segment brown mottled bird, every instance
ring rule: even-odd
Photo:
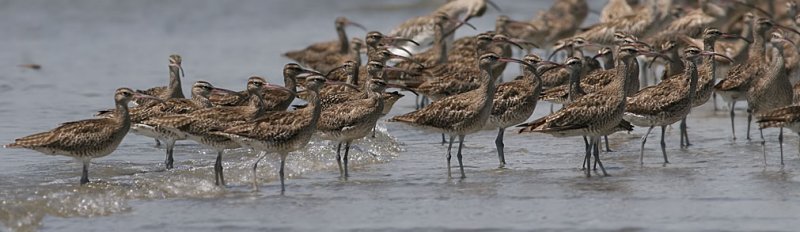
[[[81,185],[89,183],[88,170],[91,159],[105,156],[113,152],[118,146],[129,130],[131,123],[129,113],[128,104],[132,99],[145,98],[158,99],[138,93],[128,88],[118,88],[115,93],[114,98],[116,106],[116,111],[112,117],[77,121],[64,123],[52,130],[16,139],[15,142],[4,146],[6,148],[24,148],[34,150],[49,155],[61,155],[75,158],[83,163],[82,174],[80,181]]]
[[[169,74],[170,80],[168,86],[163,86],[155,87],[144,90],[136,90],[136,92],[146,95],[154,96],[160,99],[164,100],[172,98],[185,98],[185,97],[182,91],[181,81],[180,77],[184,75],[183,69],[181,64],[182,62],[182,56],[175,54],[169,55]],[[139,105],[144,105],[151,104],[155,103],[155,101],[144,99],[138,99],[133,101]]]

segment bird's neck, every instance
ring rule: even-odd
[[[765,56],[766,56],[765,33],[761,33],[753,36],[753,43],[749,46],[751,46],[749,52],[749,58],[751,61],[761,59]]]
[[[304,110],[310,111],[310,116],[311,120],[309,126],[312,128],[316,127],[316,125],[318,121],[323,107],[322,108],[319,96],[319,90],[317,89],[315,90],[310,90],[310,98],[308,102],[308,106]]]
[[[606,56],[606,58],[604,62],[604,69],[607,70],[614,69],[615,67],[614,59],[613,54],[614,53],[610,53],[610,54]]]
[[[175,66],[170,66],[170,82],[168,87],[169,91],[170,98],[185,98],[183,94],[181,81],[180,76],[180,68],[179,68]]]
[[[442,25],[437,24],[436,26],[435,35],[434,47],[433,48],[437,55],[438,55],[437,64],[442,64],[446,63],[448,58],[447,55],[447,46],[444,40],[444,29]]]
[[[690,99],[694,99],[698,83],[698,71],[696,63],[692,61],[688,61],[690,62],[686,62],[686,72],[690,78],[689,81],[688,98]]]
[[[637,80],[639,75],[639,69],[638,62],[635,57],[629,57],[625,60],[621,60],[618,64],[617,69],[617,77],[623,77],[620,79],[618,78],[615,84],[623,98],[631,95],[635,93],[629,93],[628,90],[634,88],[634,80]]]
[[[123,127],[129,127],[131,123],[131,122],[128,105],[127,106],[127,102],[116,101],[116,111],[113,118]]]
[[[252,118],[254,119],[260,117],[262,114],[268,110],[265,107],[266,105],[263,98],[263,93],[259,92],[255,93],[256,92],[251,92],[250,94],[251,100],[250,107],[253,111]]]
[[[765,78],[769,78],[769,81],[773,81],[781,77],[785,77],[785,63],[784,52],[783,48],[781,44],[777,44],[772,51],[772,63],[769,67],[770,69]]]
[[[574,101],[577,96],[585,94],[585,92],[580,85],[580,82],[581,70],[570,70],[570,84],[568,96],[568,102],[570,102]]]
[[[346,34],[345,29],[344,27],[337,27],[336,29],[340,44],[340,51],[338,51],[342,54],[346,54],[350,52],[350,48],[348,38]]]
[[[711,77],[707,79],[713,80],[713,82],[716,82],[715,72],[716,70],[716,65],[715,58],[714,56],[711,56],[704,58],[702,66],[702,68],[705,74],[710,76]],[[716,39],[705,39],[704,42],[704,50],[706,51],[715,52],[715,45]]]

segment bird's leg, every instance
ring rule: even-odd
[[[175,141],[171,139],[166,141],[166,154],[165,165],[166,169],[171,169],[175,166],[173,166],[174,163],[173,154],[175,142]]]
[[[732,101],[730,104],[730,116],[731,126],[733,138],[733,140],[736,140],[735,131],[734,120],[735,114],[734,110],[736,101]]]
[[[462,156],[462,151],[464,140],[465,135],[459,135],[459,144],[457,156],[458,161],[462,179],[466,177],[465,174],[463,167]]]
[[[665,140],[665,132],[666,126],[661,126],[661,142],[660,142],[662,153],[663,153],[664,161],[665,164],[669,163],[667,157],[666,148],[665,150],[666,145]]]
[[[712,94],[712,98],[714,110],[714,112],[718,111],[719,109],[717,101],[717,96],[716,92],[713,92]]]
[[[153,139],[155,140],[155,147],[160,147],[161,145],[161,141],[157,139]]]
[[[88,168],[90,163],[89,160],[85,160],[84,162],[83,160],[82,171],[82,175],[80,181],[80,185],[84,185],[89,183],[90,182],[88,176]]]
[[[747,112],[748,113],[747,122],[746,138],[749,142],[751,140],[750,135],[750,126],[752,119],[752,110],[748,109]]]
[[[551,103],[550,106],[550,113],[551,115],[554,111],[554,104]]]
[[[779,138],[778,136],[779,141],[780,153],[781,160],[781,164],[782,166],[784,165],[783,156],[783,127],[780,127],[779,132]]]
[[[257,160],[254,162],[252,170],[252,174],[253,178],[252,183],[253,185],[254,191],[258,191],[257,175],[256,174],[257,167],[259,162],[266,156],[266,152],[262,151]]]
[[[348,167],[349,155],[348,157],[350,147],[350,143],[348,140],[345,145],[345,153],[343,163],[344,161],[344,176],[346,180],[347,178],[348,177],[349,177],[348,171]]]
[[[451,135],[450,138],[448,147],[447,152],[446,158],[447,162],[447,168],[448,178],[452,177],[451,176],[451,153],[452,147],[454,140],[455,137]]]
[[[443,132],[441,135],[442,141],[442,145],[444,145],[447,141],[445,137],[445,135]],[[452,136],[451,137],[452,139]]]
[[[599,165],[602,172],[604,176],[608,176],[608,175],[599,157],[599,137],[595,137],[594,140],[596,141],[595,143],[596,145],[594,149],[594,153],[595,165]]]
[[[373,126],[372,134],[371,137],[374,138],[376,137],[377,124]]]
[[[218,153],[215,163],[214,172],[215,170],[216,185],[220,185],[224,186],[226,185],[224,179],[222,161],[222,156],[223,152],[221,149]]]
[[[593,152],[599,152],[600,146],[600,137],[597,137],[595,142],[594,140],[593,145],[594,145],[592,148]],[[595,158],[593,165],[593,171],[595,171],[597,170],[598,162],[597,156],[596,155]]]
[[[647,138],[651,131],[654,127],[655,126],[650,126],[647,131],[645,135],[642,138],[640,153],[640,165],[644,165],[643,164],[644,148]]]
[[[288,154],[287,154],[283,153],[285,154],[280,154],[280,166],[279,173],[281,185],[281,193],[285,192],[285,187],[284,180],[285,178],[284,173],[285,161]]]
[[[681,148],[685,148],[689,146],[688,145],[685,138],[686,122],[686,117],[684,117],[681,121],[679,129],[680,129],[680,146]]]
[[[504,132],[505,128],[499,128],[497,137],[495,141],[496,146],[498,154],[498,156],[500,164],[500,168],[504,167],[506,163],[504,156],[504,145],[503,140]]]
[[[767,164],[766,157],[766,153],[765,140],[763,136],[763,129],[759,129],[761,135],[762,141],[760,143],[762,147],[763,160],[765,167]]]
[[[344,177],[344,170],[342,164],[341,156],[340,155],[341,145],[342,145],[340,141],[337,146],[337,152],[336,159],[340,173],[340,177]]]
[[[583,138],[585,146],[585,154],[581,169],[582,170],[584,170],[588,168],[590,164],[589,165],[588,157],[591,151],[590,148],[591,150],[590,144],[586,136],[581,137]]]
[[[610,149],[609,142],[607,134],[605,137],[604,135],[605,147],[605,152],[612,152],[614,151]]]
[[[591,164],[591,156],[592,150],[594,146],[593,141],[590,139],[588,139],[587,151],[586,150],[585,157],[585,167],[586,165],[585,171],[586,177],[591,177],[591,172],[590,168]],[[584,135],[584,139],[587,139],[585,136]]]

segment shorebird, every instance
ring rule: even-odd
[[[716,72],[717,62],[714,56],[702,59],[702,65],[698,69],[699,77],[697,91],[692,102],[692,107],[698,107],[708,102],[713,94],[714,86],[716,83]],[[703,34],[703,42],[704,50],[712,52],[715,52],[715,45],[718,38],[736,38],[745,40],[746,39],[736,34],[723,33],[715,28],[706,28]],[[681,142],[681,147],[687,147],[691,145],[689,141],[686,123],[686,118],[682,118],[680,126]]]
[[[751,85],[746,94],[746,98],[748,102],[748,124],[750,123],[751,115],[756,114],[756,115],[768,112],[773,109],[791,105],[793,94],[791,85],[785,68],[784,45],[788,44],[792,45],[790,49],[797,49],[795,44],[789,40],[785,39],[783,35],[779,32],[773,32],[770,42],[775,50],[772,50],[772,64],[768,65],[760,76],[753,80]],[[761,144],[764,149],[764,162],[766,166],[766,159],[765,142],[763,136],[763,129],[759,129],[762,140]],[[781,127],[779,135],[779,140],[782,145],[783,131]]]
[[[163,100],[174,98],[185,98],[182,90],[181,81],[180,77],[184,75],[183,69],[181,65],[182,61],[181,55],[173,54],[169,56],[169,72],[170,80],[168,86],[163,86],[155,87],[144,90],[136,90],[136,92],[146,95],[153,96]],[[151,104],[158,101],[150,101],[146,99],[141,99],[133,101],[139,105],[144,105]]]
[[[50,131],[39,133],[16,139],[14,143],[5,145],[4,148],[24,148],[34,150],[49,155],[60,155],[72,157],[82,162],[82,175],[80,181],[81,185],[89,183],[88,170],[91,159],[107,156],[116,149],[129,130],[131,123],[129,114],[128,103],[134,99],[147,98],[159,100],[157,98],[137,93],[128,88],[118,88],[114,96],[116,111],[111,117],[106,118],[92,119],[63,123],[58,127]]]
[[[263,93],[268,89],[281,89],[284,91],[292,92],[284,87],[270,84],[265,81],[261,77],[253,76],[248,79],[247,88],[249,95],[255,99],[249,106],[219,107],[215,107],[198,110],[188,114],[161,117],[148,120],[142,123],[153,127],[157,130],[165,130],[188,138],[216,151],[217,155],[214,167],[215,185],[225,185],[222,162],[222,157],[224,150],[236,148],[240,147],[239,144],[231,140],[227,137],[213,133],[214,130],[218,130],[222,128],[227,128],[245,121],[253,120],[263,115],[268,111],[264,108]]]
[[[400,47],[404,48],[414,54],[424,51],[418,45],[429,46],[434,42],[435,26],[437,17],[443,14],[455,19],[459,19],[463,14],[467,14],[463,21],[465,22],[474,17],[479,17],[483,15],[487,8],[487,4],[499,10],[499,7],[490,0],[455,0],[447,3],[430,14],[409,19],[393,29],[389,34],[393,36],[411,39],[420,43],[412,47],[410,43],[398,44]],[[444,27],[446,32],[452,30],[461,25],[454,23],[449,23]],[[452,32],[446,40],[451,41],[454,34]],[[397,51],[392,52],[397,53]]]
[[[249,94],[249,90],[246,89],[237,93],[233,94],[226,92],[218,94],[211,93],[210,100],[214,106],[244,106],[250,104],[258,99]],[[267,111],[282,111],[287,109],[295,98],[295,95],[283,90],[266,90],[262,96]],[[307,69],[306,69],[295,63],[288,63],[283,67],[284,87],[295,93],[298,83],[298,78],[310,74],[323,75],[316,71]]]
[[[342,54],[340,55],[348,54],[352,52],[351,42],[347,36],[345,28],[348,26],[353,26],[368,31],[365,27],[344,17],[339,17],[335,19],[335,27],[339,40],[315,43],[302,50],[292,51],[282,54],[286,57],[304,65],[309,65],[309,63],[315,63],[327,56],[334,54]]]
[[[542,81],[537,70],[538,66],[545,63],[542,58],[534,54],[524,56],[523,60],[532,66],[525,66],[526,71],[523,78],[508,82],[503,83],[497,86],[494,96],[490,115],[488,121],[489,124],[498,129],[498,134],[495,141],[501,168],[506,164],[504,156],[504,144],[503,140],[505,128],[522,123],[530,117],[534,111],[540,94],[542,89]],[[551,66],[554,68],[558,66]]]
[[[169,99],[153,104],[134,107],[129,110],[129,114],[132,122],[131,133],[142,135],[153,138],[157,141],[165,141],[166,145],[167,158],[165,163],[166,169],[172,169],[172,151],[175,141],[185,139],[180,137],[174,138],[173,136],[165,135],[160,132],[156,131],[151,127],[147,127],[139,123],[149,119],[174,114],[186,114],[202,108],[207,108],[212,106],[208,98],[211,92],[231,91],[212,87],[210,83],[203,81],[198,81],[191,87],[192,99],[174,98]],[[113,117],[117,111],[113,109],[100,111],[96,116],[101,117]]]
[[[340,176],[344,178],[349,177],[348,166],[350,145],[352,141],[365,137],[373,130],[376,125],[377,121],[383,114],[384,106],[384,102],[382,94],[388,85],[382,79],[370,79],[367,85],[369,89],[366,98],[358,100],[353,100],[337,104],[324,108],[322,112],[316,128],[317,133],[321,139],[337,142],[337,154],[336,158],[339,165]],[[344,159],[340,158],[340,150],[343,143],[345,147]],[[342,162],[344,163],[343,169]]]
[[[491,69],[492,65],[497,62],[515,62],[524,63],[526,62],[513,59],[501,58],[497,55],[493,53],[488,53],[481,56],[479,65],[483,73],[480,80],[480,87],[471,91],[443,98],[419,110],[393,117],[389,122],[400,122],[408,124],[412,126],[439,133],[450,135],[447,157],[448,169],[448,176],[450,176],[450,161],[452,145],[455,137],[459,137],[459,144],[457,156],[459,162],[459,166],[462,178],[466,177],[463,168],[462,155],[461,151],[463,147],[464,137],[468,134],[474,133],[482,129],[491,114],[493,98],[495,91],[495,79]]]
[[[148,107],[142,106],[130,109],[131,120],[133,124],[130,129],[132,133],[153,138],[159,141],[164,141],[166,148],[165,168],[169,169],[173,168],[174,159],[173,158],[173,150],[176,141],[187,139],[181,134],[177,134],[167,130],[161,130],[146,124],[141,123],[152,118],[156,118],[176,114],[187,114],[201,109],[213,107],[208,97],[213,92],[226,92],[231,93],[231,91],[226,89],[216,88],[208,82],[202,81],[197,81],[192,88],[192,99],[169,99],[161,103],[152,105]]]
[[[622,46],[619,52],[619,61],[617,65],[617,78],[614,84],[602,90],[588,94],[567,105],[554,113],[527,123],[519,125],[519,133],[530,132],[537,132],[550,134],[557,137],[584,136],[589,137],[589,144],[586,148],[585,160],[591,160],[591,149],[599,141],[599,137],[607,134],[620,124],[622,120],[622,115],[625,109],[626,87],[632,84],[632,80],[638,77],[631,67],[639,65],[635,61],[635,57],[639,52],[634,46]],[[595,160],[600,166],[606,176],[607,174],[599,158],[599,153],[594,153]],[[586,175],[591,177],[590,169],[586,167]]]
[[[278,153],[280,157],[280,166],[279,173],[281,184],[281,192],[285,192],[284,178],[285,180],[284,170],[286,158],[289,152],[295,151],[304,148],[307,144],[315,130],[322,110],[318,96],[318,91],[326,82],[325,77],[315,76],[306,77],[306,89],[312,93],[308,107],[294,111],[287,111],[271,112],[250,121],[243,121],[229,127],[213,133],[219,135],[227,137],[244,146],[251,147],[256,150],[261,152],[258,159],[254,162],[252,170],[253,174],[253,186],[254,190],[258,191],[258,180],[256,173],[258,163],[270,152]]]
[[[783,156],[783,143],[782,128],[787,128],[800,135],[800,105],[791,105],[789,106],[781,107],[762,114],[757,116],[760,130],[761,129],[777,127],[782,129],[779,135],[779,141],[781,152],[781,165],[784,165]],[[798,148],[800,149],[800,144]]]
[[[609,46],[614,45],[616,32],[624,32],[630,35],[637,36],[642,36],[649,30],[653,30],[660,27],[654,27],[655,24],[661,21],[661,12],[658,10],[665,10],[660,6],[662,2],[669,2],[669,0],[643,0],[641,9],[636,14],[615,19],[608,22],[597,24],[592,26],[587,30],[576,34],[572,37],[581,37],[592,43],[604,46]],[[551,20],[560,20],[558,17]]]
[[[702,56],[707,55],[720,55],[715,53],[707,51],[703,51],[696,47],[692,46],[685,48],[683,53],[686,60],[686,69],[684,73],[663,81],[656,85],[645,88],[640,91],[635,95],[627,100],[627,104],[624,119],[637,126],[648,127],[648,131],[643,135],[640,154],[640,163],[643,164],[644,148],[648,135],[655,126],[660,126],[662,130],[661,135],[661,147],[664,158],[664,163],[669,163],[666,152],[664,138],[666,127],[682,119],[690,112],[697,88],[698,82],[698,77],[697,64]]]
[[[756,77],[762,76],[765,70],[766,65],[766,47],[765,38],[767,31],[771,29],[774,25],[769,18],[759,18],[753,22],[753,42],[750,46],[746,62],[735,65],[730,68],[726,78],[722,80],[714,86],[715,92],[721,96],[723,100],[729,103],[732,133],[734,141],[736,139],[734,125],[735,107],[735,103],[740,100],[744,100],[745,94],[750,87],[752,80]],[[749,141],[750,138],[749,131],[749,126],[750,120],[748,120],[748,131],[746,137]],[[751,115],[747,118],[752,119]]]

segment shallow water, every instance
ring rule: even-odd
[[[467,136],[465,152],[466,179],[447,179],[444,158],[446,147],[439,144],[439,135],[421,132],[406,126],[382,122],[379,136],[356,142],[349,181],[339,181],[332,143],[313,141],[306,150],[289,155],[286,195],[279,195],[275,156],[259,167],[260,192],[250,192],[250,167],[256,155],[243,149],[225,153],[224,166],[229,187],[217,189],[211,180],[214,153],[190,142],[178,142],[175,170],[163,170],[163,149],[155,148],[151,139],[130,134],[114,154],[93,161],[89,175],[95,183],[78,187],[80,165],[69,158],[40,155],[33,151],[0,149],[0,221],[5,227],[0,230],[83,231],[200,230],[527,230],[612,231],[669,230],[795,231],[800,225],[800,180],[797,136],[787,132],[785,167],[778,166],[777,130],[765,130],[769,165],[763,166],[759,142],[731,141],[727,112],[713,113],[710,104],[696,109],[688,120],[693,147],[679,150],[677,128],[667,130],[667,141],[671,164],[662,165],[656,128],[646,146],[645,166],[638,165],[639,138],[646,130],[638,128],[631,134],[619,133],[611,137],[613,153],[602,154],[609,177],[586,178],[579,169],[582,151],[581,138],[558,139],[546,135],[506,133],[506,168],[498,170],[493,129]],[[93,111],[113,106],[111,96],[116,87],[144,88],[166,84],[166,55],[181,53],[187,73],[184,84],[205,79],[221,87],[240,90],[249,75],[261,75],[279,84],[280,69],[287,61],[280,53],[334,37],[331,20],[342,14],[370,28],[385,31],[407,18],[428,12],[433,6],[425,1],[110,1],[77,0],[73,1],[0,1],[0,51],[0,119],[0,141],[9,142],[15,138],[54,127],[61,122],[89,118]],[[529,18],[538,10],[549,6],[550,1],[497,1],[511,18]],[[498,13],[490,9],[486,16],[472,22],[482,30],[490,29]],[[412,110],[413,98],[407,97],[397,104],[392,115]],[[744,138],[745,112],[737,112],[737,133]],[[16,67],[24,63],[42,63],[40,72]],[[551,106],[541,102],[534,117],[547,114]],[[604,1],[592,1],[596,10]],[[351,29],[350,37],[364,33]],[[464,29],[459,35],[475,33]]]

